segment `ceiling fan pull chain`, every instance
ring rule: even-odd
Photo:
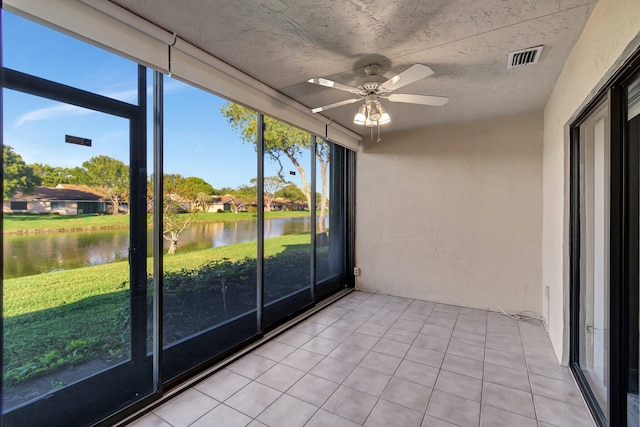
[[[381,142],[380,131],[380,124],[378,120],[377,128],[378,132],[378,136],[377,141],[378,143]]]

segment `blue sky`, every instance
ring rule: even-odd
[[[4,144],[12,146],[27,163],[47,163],[54,166],[76,167],[95,155],[106,155],[117,158],[128,164],[128,120],[4,89]],[[165,172],[201,177],[217,188],[248,184],[250,179],[256,177],[256,159],[254,145],[243,143],[221,114],[220,109],[225,100],[165,76],[165,166]],[[3,62],[6,67],[132,103],[136,103],[137,65],[133,62],[101,49],[3,11]],[[92,148],[64,143],[66,134],[93,139]],[[148,167],[151,172],[152,131],[149,113],[148,146],[149,158]],[[274,175],[277,169],[271,161],[265,159],[265,175]],[[148,69],[148,106],[151,114],[151,72]],[[300,161],[308,165],[309,155]],[[294,170],[288,163],[284,167]]]

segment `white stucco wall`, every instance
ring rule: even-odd
[[[569,316],[568,305],[569,301],[568,214],[569,183],[568,178],[568,124],[638,44],[640,32],[640,0],[600,0],[575,47],[567,61],[544,110],[543,181],[543,295],[547,293],[544,289],[548,287],[548,301],[544,301],[544,314],[548,316],[549,334],[558,358],[565,364],[568,360]]]
[[[382,135],[383,142],[366,142],[357,157],[356,224],[356,263],[362,270],[356,281],[356,288],[469,307],[495,309],[499,307],[512,312],[530,310],[541,314],[542,162],[542,113],[531,113],[480,121],[430,127]]]

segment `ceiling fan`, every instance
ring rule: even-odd
[[[312,78],[307,81],[321,86],[339,89],[359,96],[358,97],[311,109],[312,114],[346,105],[355,103],[364,98],[365,103],[361,105],[353,120],[355,124],[367,126],[372,128],[378,125],[378,141],[380,141],[379,132],[379,126],[390,122],[391,118],[382,105],[379,99],[385,99],[391,102],[407,103],[434,106],[444,106],[448,101],[449,97],[411,94],[400,94],[390,93],[397,89],[421,79],[431,76],[433,72],[430,67],[420,64],[416,64],[390,79],[378,74],[381,67],[377,64],[372,64],[364,68],[366,75],[358,80],[355,87],[343,84],[323,78]]]

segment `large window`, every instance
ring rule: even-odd
[[[321,296],[332,292],[346,285],[345,277],[347,268],[347,247],[346,243],[348,202],[346,196],[345,186],[347,182],[345,171],[349,170],[347,163],[348,157],[345,149],[328,141],[318,138],[316,144],[316,223],[316,258],[315,263],[316,295]]]
[[[263,141],[265,154],[263,183],[264,189],[264,305],[264,325],[269,326],[280,321],[297,312],[312,302],[312,263],[311,230],[313,218],[313,195],[311,183],[312,175],[312,138],[309,133],[265,116]],[[282,203],[286,209],[277,214],[273,211],[274,201]],[[289,197],[276,199],[275,195],[286,187]]]
[[[255,127],[251,128],[257,113],[242,108],[242,115],[235,115],[239,107],[213,95],[172,79],[164,79],[163,172],[162,227],[163,249],[163,302],[162,309],[163,317],[164,379],[169,380],[259,333],[256,316],[257,245],[257,169]],[[237,137],[233,131],[234,126],[242,131]],[[281,230],[279,237],[287,230]]]
[[[2,129],[4,182],[3,219],[2,425],[83,425],[112,422],[162,396],[162,391],[217,362],[352,282],[350,272],[352,202],[350,169],[355,153],[309,133],[218,97],[202,88],[171,78],[3,11],[3,46]]]

